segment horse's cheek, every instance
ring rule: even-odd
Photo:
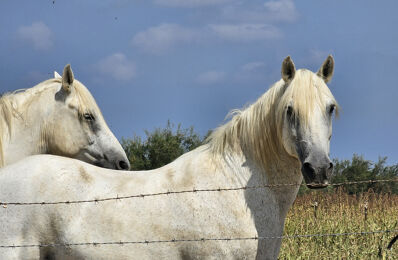
[[[291,133],[291,130],[286,126],[283,127],[283,132],[282,139],[283,145],[286,151],[292,156],[296,154],[295,147],[291,144],[294,144],[294,141],[292,142],[293,137]]]
[[[74,127],[73,124],[63,124],[63,127],[57,127],[54,132],[53,138],[53,148],[57,154],[65,156],[73,156],[79,153],[80,147],[85,147],[85,141],[84,134],[81,132],[85,130],[79,125]]]

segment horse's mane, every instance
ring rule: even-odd
[[[25,114],[28,110],[30,105],[34,102],[39,99],[41,94],[50,89],[55,88],[59,89],[63,79],[57,78],[53,78],[42,82],[29,89],[23,89],[3,94],[0,98],[0,168],[4,165],[3,143],[6,136],[11,136],[12,133],[13,119],[17,117],[22,120],[25,120]],[[78,111],[81,115],[94,109],[102,115],[94,99],[91,94],[82,83],[75,79],[74,84],[73,84],[78,102]],[[27,95],[26,100],[18,106],[15,101],[17,95]]]
[[[0,166],[1,168],[4,164],[3,143],[3,135],[7,134],[6,133],[6,132],[11,133],[11,122],[13,115],[12,110],[13,112],[13,109],[11,103],[10,103],[8,98],[9,94],[5,94],[0,97]]]
[[[241,110],[234,110],[231,112],[232,118],[228,123],[215,129],[207,140],[214,154],[222,154],[228,151],[241,152],[248,152],[251,158],[257,162],[261,168],[267,169],[269,163],[277,159],[284,151],[282,140],[282,131],[284,114],[287,106],[292,105],[295,113],[302,124],[307,124],[311,116],[312,108],[316,105],[320,105],[326,107],[326,97],[334,98],[331,92],[322,79],[312,72],[308,70],[301,69],[297,71],[294,78],[290,84],[286,84],[283,80],[277,82],[264,94],[254,103],[245,109]]]

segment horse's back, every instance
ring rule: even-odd
[[[24,244],[85,243],[131,241],[194,239],[199,241],[143,244],[109,245],[65,248],[59,247],[48,250],[49,254],[58,256],[62,259],[67,257],[102,259],[151,259],[156,258],[189,259],[232,259],[237,256],[244,259],[248,254],[254,256],[258,242],[254,240],[242,241],[200,241],[201,239],[252,237],[257,235],[250,212],[247,208],[245,200],[239,199],[244,191],[233,191],[229,192],[191,192],[180,194],[138,197],[129,199],[102,201],[95,203],[77,203],[50,205],[31,205],[27,206],[7,205],[8,214],[2,220],[3,224],[12,219],[13,223],[1,232],[1,244]],[[37,155],[2,169],[0,175],[0,198],[6,198],[10,202],[43,202],[88,200],[172,191],[206,188],[210,185],[209,180],[201,182],[197,181],[198,171],[203,175],[207,172],[202,163],[200,170],[195,158],[186,156],[172,164],[157,170],[145,172],[121,172],[99,168],[77,160],[47,155]],[[217,178],[213,172],[208,178]]]

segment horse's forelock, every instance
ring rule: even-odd
[[[285,90],[283,95],[279,102],[277,114],[278,114],[280,119],[287,106],[291,105],[301,123],[306,125],[311,119],[311,111],[313,111],[314,107],[318,106],[326,108],[328,100],[331,100],[336,106],[336,113],[338,113],[339,108],[334,97],[322,78],[321,78],[309,70],[302,69],[297,71],[294,79]]]
[[[96,102],[91,94],[87,88],[81,83],[76,80],[74,82],[75,94],[78,100],[78,110],[79,114],[90,113],[94,113],[98,115],[102,116],[102,114]]]

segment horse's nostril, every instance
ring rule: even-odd
[[[129,168],[129,164],[127,162],[123,161],[119,161],[118,164],[118,168],[124,170],[128,170]]]
[[[329,164],[329,169],[333,169],[334,166],[332,162],[330,163]]]
[[[306,170],[310,171],[313,171],[314,170],[311,164],[307,162],[306,163],[305,162],[303,166]]]
[[[304,170],[308,175],[308,177],[313,178],[315,177],[315,170],[312,165],[311,163],[307,162],[306,161],[303,165]]]

